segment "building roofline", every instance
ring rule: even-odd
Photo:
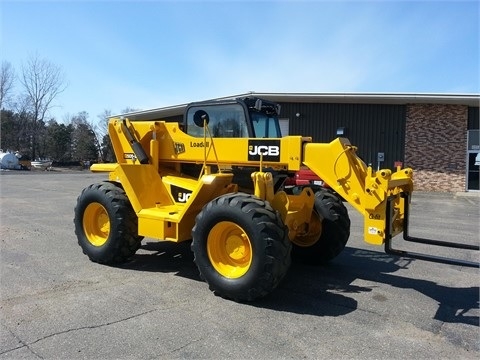
[[[240,97],[253,96],[277,102],[287,103],[292,102],[315,103],[344,103],[367,104],[389,104],[396,105],[419,104],[431,104],[462,105],[476,107],[480,106],[480,94],[467,93],[461,94],[429,93],[282,93],[260,92],[251,91],[246,93],[216,98],[209,100],[219,100],[232,99]],[[177,116],[182,114],[188,104],[177,105],[134,112],[126,114],[120,114],[111,117],[126,116],[133,120],[142,120],[159,119],[163,117]]]
[[[460,94],[428,93],[273,93],[251,92],[249,94],[268,99],[273,98],[283,102],[298,102],[296,101],[327,103],[331,102],[338,103],[370,103],[393,104],[425,104],[429,103],[434,104],[453,104],[473,106],[479,106],[480,102],[480,94],[474,94],[470,93]]]

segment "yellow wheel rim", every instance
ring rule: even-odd
[[[223,221],[216,224],[209,233],[207,240],[207,250],[210,261],[216,271],[226,278],[234,279],[243,276],[250,268],[252,260],[252,247],[250,239],[241,227],[232,222],[227,221]]]
[[[84,212],[83,221],[83,228],[87,239],[92,245],[97,246],[101,246],[105,244],[108,239],[110,231],[110,220],[107,212],[105,208],[99,203],[90,203],[86,208]]]
[[[292,241],[295,244],[301,247],[309,247],[315,244],[319,240],[322,233],[322,223],[318,214],[314,210],[311,216],[310,223],[308,224],[303,232],[298,233]]]

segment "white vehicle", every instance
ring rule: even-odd
[[[4,170],[19,170],[23,167],[20,164],[19,160],[22,156],[18,152],[14,153],[14,152],[7,150],[5,153],[1,148],[0,150],[0,168]]]
[[[37,159],[39,160],[32,161],[31,164],[32,169],[35,169],[46,170],[50,169],[52,165],[52,161],[48,159]]]

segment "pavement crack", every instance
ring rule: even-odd
[[[6,354],[11,352],[25,347],[29,349],[34,355],[41,359],[44,359],[40,355],[35,353],[30,347],[32,345],[50,338],[60,335],[76,331],[88,329],[95,329],[104,327],[116,324],[130,320],[148,314],[159,309],[152,309],[147,311],[137,314],[121,319],[114,321],[95,325],[78,327],[65,330],[57,332],[47,335],[29,343],[23,341],[14,333],[9,329],[7,330],[23,345],[1,352],[0,351],[0,355]]]
[[[192,344],[196,343],[204,339],[203,336],[202,338],[194,339],[188,342],[182,346],[180,346],[176,348],[171,351],[170,352],[170,353],[174,353],[179,351],[191,345]]]
[[[35,356],[40,359],[44,359],[44,358],[31,349],[29,345],[31,345],[26,343],[25,342],[6,326],[4,325],[5,327],[8,331],[14,338],[18,340],[18,342],[22,345],[15,347],[15,348],[4,351],[0,351],[0,355],[14,351],[18,349],[26,348]]]
[[[159,356],[162,357],[166,355],[175,353],[191,345],[200,341],[204,340],[204,337],[199,337],[201,338],[191,340],[186,343],[171,350],[165,353],[159,354],[161,355],[156,355],[153,357],[149,358],[149,360],[156,359],[158,359]]]

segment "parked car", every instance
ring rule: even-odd
[[[311,187],[313,191],[317,191],[321,188],[330,188],[326,183],[311,170],[307,168],[303,168],[297,171],[293,177],[287,177],[284,183],[284,188],[289,191],[294,192],[299,192],[303,187],[307,186]]]

